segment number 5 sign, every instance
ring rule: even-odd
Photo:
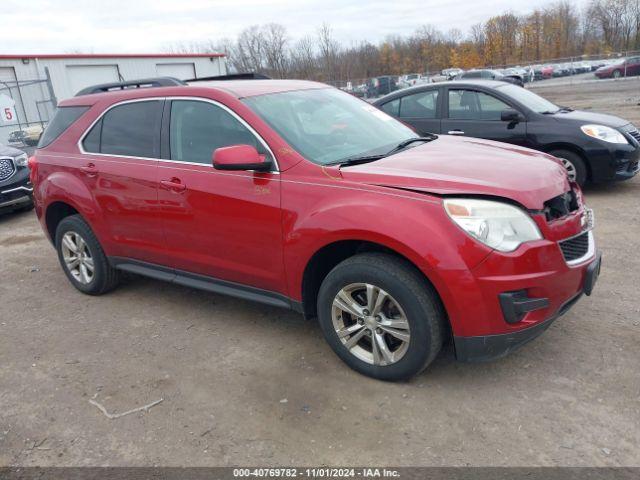
[[[15,102],[8,96],[4,94],[0,94],[0,123],[6,124],[17,123],[17,117],[15,109]]]

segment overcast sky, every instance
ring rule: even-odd
[[[235,37],[242,29],[254,24],[276,22],[285,25],[292,40],[314,33],[323,22],[331,24],[336,39],[347,43],[364,39],[376,42],[391,34],[409,34],[421,25],[430,24],[443,31],[456,28],[466,32],[471,25],[485,20],[492,15],[506,12],[525,13],[536,7],[548,4],[548,0],[338,0],[109,0],[98,1],[78,0],[2,0],[0,15],[4,29],[2,53],[65,53],[75,51],[99,53],[140,53],[165,51],[168,45]],[[574,0],[577,5],[584,5],[587,0]]]

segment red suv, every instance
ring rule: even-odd
[[[324,335],[335,352],[351,367],[364,374],[386,380],[407,378],[423,370],[436,356],[445,340],[452,339],[458,359],[482,360],[500,357],[540,334],[584,294],[590,295],[601,266],[591,230],[592,216],[577,185],[569,183],[563,166],[547,154],[476,138],[419,137],[408,127],[363,101],[326,85],[306,81],[230,80],[183,83],[169,78],[99,86],[62,102],[30,164],[37,214],[44,230],[56,247],[62,268],[73,285],[82,292],[96,296],[116,287],[121,270],[287,308],[318,318]]]

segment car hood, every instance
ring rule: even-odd
[[[0,156],[3,156],[16,157],[24,153],[26,153],[18,149],[8,146],[1,144],[0,145]]]
[[[444,135],[435,140],[371,163],[341,168],[341,174],[345,180],[400,189],[443,195],[482,195],[509,198],[529,209],[542,210],[544,202],[569,190],[569,185],[564,168],[554,158],[539,152],[506,144],[473,138],[458,138]]]
[[[561,112],[553,115],[553,118],[559,121],[570,121],[581,124],[597,124],[617,128],[622,127],[630,123],[629,121],[612,115],[610,115],[576,110],[564,113]]]

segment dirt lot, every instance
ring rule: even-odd
[[[488,364],[460,364],[447,350],[428,371],[408,384],[389,384],[368,379],[347,369],[323,342],[318,326],[294,313],[141,278],[130,278],[119,290],[100,298],[82,296],[67,281],[32,212],[0,217],[0,465],[348,465],[640,465],[640,349],[640,308],[638,301],[640,233],[640,177],[630,182],[588,189],[586,198],[597,214],[596,238],[604,254],[603,271],[593,297],[585,298],[538,339],[510,357]],[[537,90],[564,105],[618,113],[640,123],[638,83],[629,81],[541,89]],[[110,412],[122,412],[163,398],[163,402],[147,411],[109,420],[89,400],[95,397]]]

